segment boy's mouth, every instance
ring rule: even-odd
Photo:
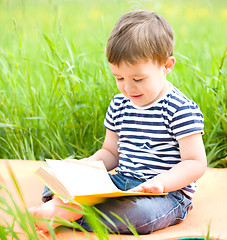
[[[134,98],[138,98],[142,96],[142,94],[138,94],[140,95],[132,95],[129,97]]]

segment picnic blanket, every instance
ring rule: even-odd
[[[113,239],[132,240],[136,239],[147,240],[161,240],[174,239],[186,237],[203,237],[207,235],[209,226],[210,238],[215,239],[227,239],[227,206],[226,202],[227,196],[227,169],[208,168],[206,172],[197,182],[198,189],[194,196],[193,203],[194,207],[189,213],[185,221],[177,225],[171,226],[165,229],[157,231],[147,235],[140,235],[139,238],[133,235],[109,235],[109,239]],[[22,204],[12,179],[8,170],[7,165],[10,166],[22,193],[27,208],[41,204],[41,196],[44,186],[34,173],[33,171],[46,164],[46,162],[29,160],[0,160],[0,184],[7,187],[14,199],[18,204]],[[74,239],[97,239],[94,233],[90,233],[88,238],[83,232],[76,232],[69,228],[63,227],[58,227],[55,232],[56,232],[56,240],[65,239],[69,240]],[[12,220],[5,213],[0,211],[0,226],[3,218],[8,221]],[[40,236],[40,239],[52,239],[48,233],[44,236]],[[3,195],[2,191],[0,191],[0,195]],[[23,239],[22,234],[20,239]]]

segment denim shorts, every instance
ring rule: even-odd
[[[130,223],[134,227],[138,234],[148,234],[154,231],[162,229],[179,223],[183,221],[187,215],[189,210],[192,209],[192,201],[185,196],[183,192],[180,190],[171,192],[166,195],[122,197],[109,199],[102,203],[95,206],[97,210],[103,212],[105,216],[104,218],[102,213],[100,217],[102,221],[112,232],[124,234],[133,234],[126,223]],[[122,190],[127,190],[139,185],[144,181],[126,177],[118,173],[118,174],[110,176],[115,185]],[[87,231],[92,231],[92,229],[87,222],[85,216],[76,221]],[[52,193],[46,187],[43,196],[44,201],[51,197]]]

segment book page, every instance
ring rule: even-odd
[[[105,193],[113,192],[118,191],[117,187],[113,183],[108,174],[102,161],[86,162],[79,161],[72,162],[68,161],[50,160],[46,160],[51,169],[53,170],[56,176],[59,180],[66,188],[71,195],[71,196],[80,195],[85,195]]]
[[[64,186],[56,177],[54,173],[51,169],[52,168],[46,167],[41,167],[35,172],[40,179],[56,194],[63,196],[69,199],[72,198],[72,197]]]

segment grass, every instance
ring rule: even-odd
[[[174,72],[169,75],[169,80],[189,97],[199,105],[205,117],[205,130],[204,141],[207,153],[209,167],[226,166],[227,124],[226,105],[227,101],[226,92],[227,83],[226,74],[226,32],[224,28],[224,23],[227,18],[227,5],[221,1],[174,1],[170,3],[164,0],[160,1],[112,1],[108,2],[100,0],[96,1],[91,0],[84,2],[67,0],[51,1],[21,1],[9,0],[0,3],[1,14],[0,20],[5,23],[0,26],[1,33],[0,40],[0,93],[0,154],[1,158],[42,160],[46,157],[60,159],[71,156],[77,158],[87,157],[101,147],[105,132],[103,122],[108,105],[112,97],[118,92],[105,57],[105,44],[112,27],[119,16],[124,12],[144,7],[157,12],[167,18],[174,28],[176,37],[176,46],[175,55],[177,62]]]
[[[227,81],[226,44],[227,34],[225,25],[227,18],[227,2],[220,0],[179,1],[175,0],[171,1],[163,0],[158,1],[96,0],[52,0],[48,1],[40,0],[8,0],[0,2],[0,73],[0,158],[11,159],[29,159],[42,160],[46,158],[62,159],[67,157],[80,158],[89,156],[101,147],[105,132],[103,122],[107,108],[112,97],[118,92],[105,56],[105,47],[108,36],[114,24],[120,15],[128,11],[143,8],[153,10],[162,15],[172,24],[175,31],[176,39],[175,55],[177,62],[174,71],[167,77],[171,82],[199,105],[204,115],[205,131],[203,138],[206,149],[209,167],[227,167]],[[2,205],[12,213],[16,220],[25,225],[32,219],[23,217],[16,205],[13,212],[1,196]],[[0,227],[0,236],[14,236],[12,225],[6,228]],[[31,229],[27,229],[33,240],[36,235],[30,222]]]

